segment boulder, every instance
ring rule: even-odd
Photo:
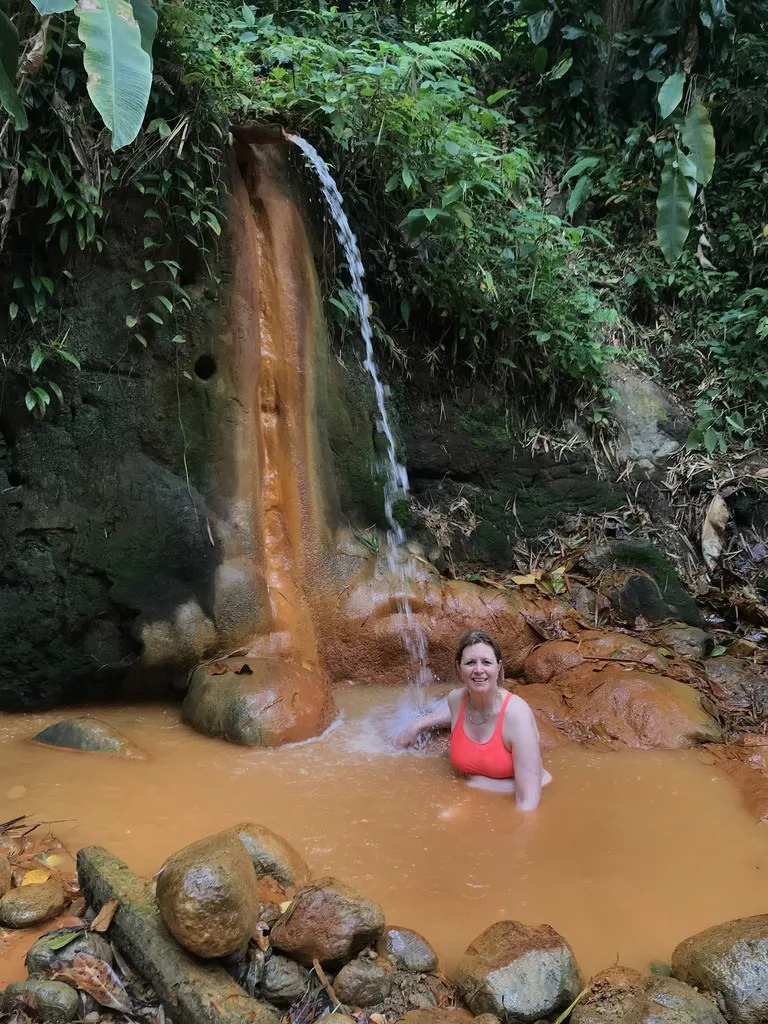
[[[685,940],[677,946],[672,955],[672,972],[675,978],[713,996],[730,1024],[763,1024],[768,1018],[768,914],[738,919],[709,928]]]
[[[712,1001],[676,979],[658,975],[645,975],[631,968],[614,967],[599,974],[592,980],[589,993],[575,1008],[571,1017],[572,1024],[725,1024],[724,1018]]]
[[[380,907],[337,879],[326,877],[317,880],[297,893],[291,904],[272,929],[270,937],[273,946],[309,966],[314,959],[332,966],[339,965],[376,940],[384,930],[384,914]]]
[[[707,657],[714,644],[714,640],[711,634],[699,627],[676,622],[663,625],[655,631],[656,639],[661,645],[670,649],[680,657],[696,660],[701,660]]]
[[[652,470],[655,462],[669,457],[681,447],[693,426],[685,411],[670,394],[644,373],[623,363],[614,363],[607,366],[606,374],[608,382],[617,395],[611,407],[611,413],[619,427],[619,443],[618,458],[623,463],[631,460]]]
[[[35,1019],[53,1024],[67,1024],[76,1017],[78,1006],[78,993],[68,985],[61,982],[37,978],[30,978],[24,981],[14,982],[8,985],[0,998],[3,1011],[9,1013],[18,1008],[28,1015]]]
[[[404,928],[388,926],[376,944],[376,950],[379,956],[388,958],[395,967],[414,973],[429,973],[435,971],[438,965],[438,956],[427,940],[417,932]]]
[[[532,1024],[567,1007],[581,990],[582,976],[570,945],[549,925],[532,926],[512,921],[500,921],[490,926],[470,944],[458,965],[455,980],[464,1001],[475,1014],[492,1013],[507,1024]]]
[[[101,935],[97,933],[69,927],[62,927],[45,934],[32,945],[26,955],[25,964],[29,975],[48,974],[63,966],[70,965],[78,953],[86,953],[112,965],[114,959],[110,943]],[[77,935],[64,946],[56,948],[57,940],[68,934]]]
[[[281,886],[298,887],[307,884],[311,877],[310,869],[298,852],[284,839],[264,826],[250,822],[243,822],[226,831],[237,836],[244,846],[252,862],[257,875],[268,875],[275,879]]]
[[[62,912],[67,902],[66,894],[54,883],[49,881],[41,884],[32,884],[9,890],[0,900],[0,925],[9,928],[25,928],[42,923],[55,917]]]
[[[182,719],[201,733],[222,738],[239,744],[271,747],[307,739],[321,734],[335,718],[336,710],[326,681],[320,673],[310,671],[290,662],[269,657],[243,659],[227,658],[199,666],[193,673],[182,708]]]
[[[105,753],[126,758],[143,759],[146,755],[128,739],[110,726],[96,719],[88,717],[75,717],[62,720],[47,727],[33,737],[33,742],[45,745],[82,751]]]
[[[391,992],[393,981],[393,970],[389,963],[382,959],[377,960],[355,959],[344,965],[336,976],[334,983],[334,989],[341,1002],[350,1006],[361,1007],[371,1007],[383,1002]]]
[[[12,880],[12,869],[7,856],[0,854],[0,897],[4,896],[11,888]]]
[[[245,945],[251,937],[258,919],[259,902],[254,868],[243,844],[232,835],[220,833],[189,845],[170,857],[162,867],[157,882],[156,894],[160,914],[165,925],[180,944],[200,957],[211,958],[224,956]]]
[[[288,1007],[297,1001],[307,992],[310,978],[308,970],[293,960],[278,954],[274,954],[265,961],[261,981],[261,994],[264,999],[276,1005]]]

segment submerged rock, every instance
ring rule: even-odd
[[[0,900],[0,925],[10,928],[26,928],[49,920],[60,914],[66,905],[67,898],[63,891],[54,883],[49,881],[41,884],[31,884],[9,890]]]
[[[714,996],[730,1024],[763,1024],[768,1018],[768,914],[738,919],[709,928],[685,940],[677,946],[672,955],[672,972],[675,978]]]
[[[549,925],[531,926],[512,921],[501,921],[492,925],[473,941],[460,961],[456,973],[456,984],[465,1002],[475,1014],[492,1013],[507,1024],[531,1024],[554,1014],[568,1006],[582,988],[582,976],[570,945]]]
[[[365,1007],[374,1006],[384,1001],[391,991],[393,982],[393,970],[387,961],[380,959],[376,961],[355,959],[346,964],[339,972],[334,980],[334,989],[339,999],[348,1006]]]
[[[293,960],[278,954],[274,954],[265,961],[261,981],[261,995],[269,1002],[279,1006],[289,1006],[300,999],[307,991],[309,980],[309,973],[307,969]]]
[[[241,841],[250,857],[257,875],[269,875],[281,885],[298,887],[306,884],[311,879],[311,872],[307,864],[290,843],[264,826],[250,822],[243,822],[225,831],[235,835]]]
[[[162,867],[157,883],[156,895],[161,917],[167,928],[180,944],[200,957],[211,958],[226,956],[246,944],[251,937],[258,918],[259,902],[254,868],[244,846],[234,836],[220,833],[189,845],[170,857]]]
[[[712,1001],[676,979],[657,975],[645,975],[630,968],[616,967],[600,973],[592,981],[589,994],[575,1007],[571,1017],[572,1024],[725,1024],[724,1018]]]
[[[405,928],[389,926],[376,944],[376,950],[380,956],[388,958],[395,966],[414,973],[429,973],[435,971],[438,965],[438,956],[427,940],[415,931]]]
[[[96,719],[87,717],[77,717],[62,720],[47,727],[33,737],[31,741],[45,745],[83,751],[105,753],[128,758],[143,759],[146,755],[127,738],[110,726]]]
[[[321,734],[335,718],[336,710],[326,681],[319,672],[312,672],[290,662],[268,657],[244,659],[226,658],[200,666],[194,671],[182,708],[182,718],[200,732],[245,745],[274,746],[304,740]]]
[[[69,965],[79,953],[86,953],[112,965],[114,960],[110,943],[102,936],[93,932],[67,927],[54,930],[41,937],[30,948],[24,961],[29,974],[47,974],[64,965]],[[55,948],[57,940],[68,934],[77,936],[63,947]]]
[[[317,959],[323,964],[340,964],[377,939],[384,929],[384,914],[380,907],[337,879],[326,877],[317,880],[297,893],[290,905],[271,931],[270,940],[276,949],[283,951],[303,963],[311,965],[313,959]]]
[[[57,1024],[67,1024],[76,1017],[78,1006],[78,993],[71,987],[61,982],[35,978],[9,984],[0,998],[3,1010],[9,1012],[19,1008],[34,1019]]]

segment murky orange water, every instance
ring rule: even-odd
[[[270,751],[236,747],[200,736],[179,722],[178,708],[151,706],[94,709],[91,713],[121,729],[151,756],[142,762],[42,748],[23,741],[62,712],[0,718],[0,821],[22,812],[36,819],[73,819],[55,828],[70,850],[91,842],[109,847],[139,873],[151,876],[167,855],[184,844],[244,819],[259,821],[286,837],[303,853],[317,874],[335,874],[383,905],[389,922],[413,927],[431,939],[449,968],[474,936],[493,921],[507,917],[531,923],[549,922],[570,940],[587,974],[619,961],[642,969],[651,960],[668,960],[674,945],[688,934],[728,918],[762,911],[768,870],[768,835],[746,814],[729,782],[698,761],[696,752],[647,752],[601,753],[575,748],[553,752],[545,761],[555,777],[537,813],[518,814],[511,796],[470,789],[452,774],[448,762],[437,756],[368,754],[360,750],[380,748],[370,708],[397,702],[393,691],[368,688],[338,693],[345,720],[317,742]]]

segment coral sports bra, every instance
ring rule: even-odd
[[[458,772],[468,775],[477,775],[495,779],[505,779],[514,778],[514,759],[510,751],[505,747],[502,734],[505,711],[512,694],[508,693],[503,702],[493,734],[487,742],[481,743],[471,740],[464,731],[464,719],[467,696],[463,697],[459,715],[451,736],[450,747],[450,756],[452,764]]]

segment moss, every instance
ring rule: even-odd
[[[671,563],[649,544],[616,544],[612,549],[613,562],[618,568],[638,569],[647,575],[630,577],[622,589],[620,601],[622,614],[629,619],[641,614],[654,621],[670,618],[676,618],[690,625],[700,625],[703,620],[701,612],[693,599],[684,589]]]
[[[459,428],[468,438],[474,447],[481,451],[492,451],[509,447],[514,441],[509,429],[506,411],[500,403],[495,401],[491,401],[480,405],[473,405],[459,415],[458,420]]]

